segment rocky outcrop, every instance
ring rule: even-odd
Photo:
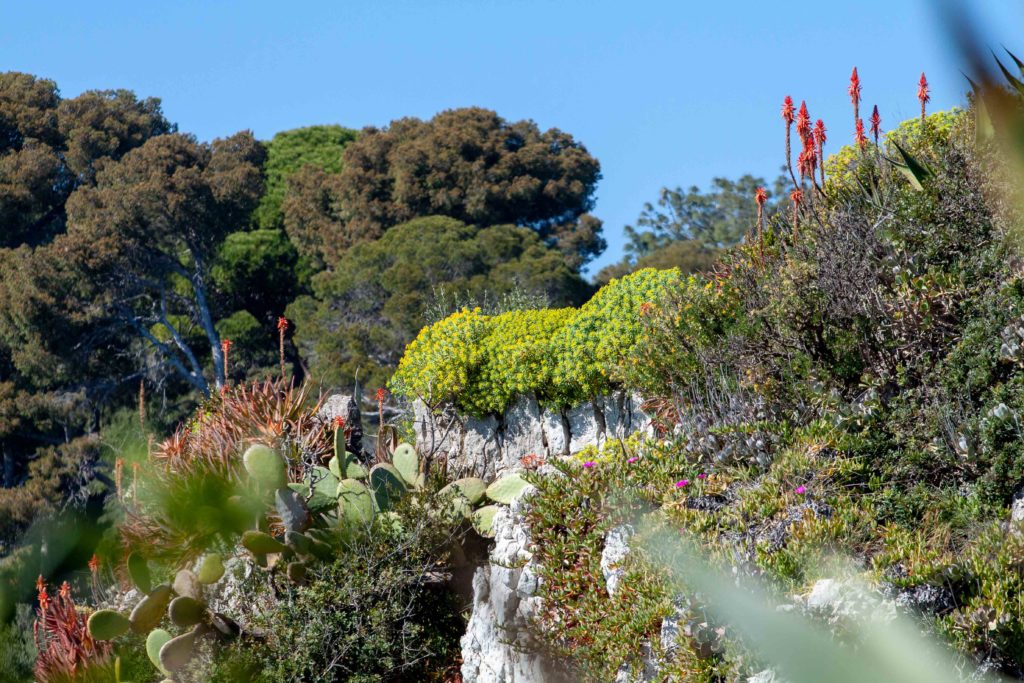
[[[461,641],[463,658],[462,676],[465,683],[530,683],[570,681],[568,675],[555,660],[544,655],[531,639],[530,623],[539,607],[539,598],[535,597],[539,579],[532,570],[528,531],[523,523],[522,514],[530,494],[526,494],[498,512],[494,519],[495,545],[490,556],[490,563],[477,569],[473,579],[473,599],[471,616]]]
[[[481,418],[461,416],[450,406],[431,411],[421,400],[414,404],[414,423],[417,450],[427,458],[446,457],[450,474],[457,476],[471,475],[492,478],[506,471],[521,467],[521,460],[529,455],[544,459],[577,452],[588,446],[601,446],[608,438],[623,438],[649,425],[649,417],[640,411],[640,398],[621,392],[597,398],[570,409],[559,410],[541,407],[533,397],[521,397],[500,416]]]

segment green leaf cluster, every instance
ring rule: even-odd
[[[465,309],[423,330],[409,346],[391,383],[392,390],[409,398],[421,397],[431,404],[449,400],[473,415],[500,413],[519,395],[532,395],[545,404],[567,406],[605,392],[625,377],[621,366],[643,335],[642,308],[655,305],[679,280],[679,271],[646,269],[609,283],[581,308],[514,311],[495,316],[484,316],[479,309]]]

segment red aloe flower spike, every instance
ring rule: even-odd
[[[229,352],[233,344],[232,340],[227,339],[221,340],[221,347],[223,355],[224,371],[224,378],[226,383],[229,372]],[[223,393],[223,387],[222,389],[222,395]]]
[[[817,148],[817,154],[820,164],[820,170],[821,184],[824,185],[825,181],[824,159],[823,152],[823,146],[827,140],[826,133],[826,129],[822,120],[818,119],[815,124],[813,131],[813,135]]]
[[[808,110],[805,101],[802,100],[796,120],[796,129],[802,140],[805,140],[810,133],[810,120]]]
[[[88,563],[88,567],[91,573],[95,575],[99,569],[99,563],[98,556],[94,553]]]
[[[870,127],[877,147],[878,144],[878,139],[879,139],[881,119],[879,114],[877,105],[875,105],[870,119]]]
[[[345,426],[345,420],[342,416],[338,415],[333,418],[333,425],[335,429],[343,430]]]
[[[848,92],[851,98],[851,101],[854,107],[854,114],[855,120],[859,118],[859,102],[861,98],[861,86],[857,68],[854,67],[851,74]]]
[[[764,206],[768,198],[767,190],[763,187],[757,187],[755,191],[755,200],[757,207],[757,218],[758,240],[760,242],[763,236]]]
[[[922,124],[924,123],[926,114],[926,103],[930,101],[929,86],[924,72],[922,72],[919,82],[918,94],[917,95],[921,105],[921,112]]]
[[[287,318],[283,317],[279,317],[277,323],[277,329],[279,333],[279,358],[282,381],[284,378],[286,373],[285,356],[285,335],[289,324]]]
[[[798,219],[799,209],[803,199],[803,192],[799,189],[794,189],[790,194],[790,198],[793,205],[793,240],[795,245],[798,235]]]
[[[855,141],[858,146],[863,149],[869,140],[865,137],[863,120],[858,118],[856,122],[855,133]]]
[[[786,122],[787,126],[792,124],[794,120],[794,112],[795,110],[791,96],[787,95],[784,100],[781,112],[783,120]]]
[[[791,126],[794,120],[794,107],[792,97],[787,95],[784,100],[781,112],[784,121],[786,125],[785,136],[786,166],[789,172],[794,185],[798,185],[793,171],[791,157]]]

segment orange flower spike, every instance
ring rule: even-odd
[[[65,600],[69,599],[70,595],[70,586],[68,582],[64,581],[61,585],[59,591],[59,596]]]
[[[926,114],[926,104],[930,101],[929,84],[923,71],[919,81],[919,86],[917,96],[921,105],[921,112],[922,124],[924,123]]]
[[[856,122],[855,133],[855,142],[860,148],[864,148],[868,141],[867,137],[865,136],[863,120],[858,118]]]
[[[881,119],[879,114],[877,105],[875,105],[870,119],[870,127],[876,146],[878,143],[879,135],[881,131],[880,124],[881,126]]]
[[[813,131],[813,136],[817,149],[817,154],[820,165],[821,175],[821,182],[823,186],[825,182],[824,160],[823,149],[824,145],[827,140],[826,129],[822,120],[818,119],[815,124]]]
[[[851,72],[850,83],[848,90],[855,113],[855,118],[859,118],[859,103],[861,99],[861,85],[857,69],[855,66]]]
[[[287,330],[289,325],[289,321],[284,317],[279,317],[277,323],[277,330],[282,332]]]
[[[821,148],[827,140],[826,129],[822,120],[818,119],[815,124],[813,130],[813,134],[814,140],[818,147]]]
[[[792,180],[795,186],[798,184],[792,169],[791,150],[791,127],[794,120],[794,106],[791,96],[787,95],[784,99],[781,111],[782,117],[786,125],[785,134],[786,167],[789,171]]]
[[[35,586],[38,594],[44,591],[46,585],[43,576],[40,574],[37,579]]]
[[[223,339],[221,343],[221,348],[224,354],[227,355],[229,351],[234,344],[231,340],[227,339]]]
[[[99,569],[99,561],[98,556],[94,553],[90,559],[88,563],[88,567],[93,575],[97,573]]]
[[[806,142],[806,140],[810,133],[810,120],[808,110],[805,101],[802,101],[796,118],[796,127],[798,135]]]
[[[783,120],[786,122],[787,126],[792,124],[794,120],[794,114],[795,110],[791,96],[787,95],[784,100],[781,112]]]
[[[799,208],[803,200],[803,192],[799,189],[794,189],[790,194],[790,198],[793,205],[793,239],[795,244],[798,234],[798,222]]]
[[[757,221],[758,237],[759,243],[762,238],[764,217],[763,216],[764,206],[767,202],[768,196],[767,190],[763,187],[757,187],[755,191],[755,200],[757,207]]]

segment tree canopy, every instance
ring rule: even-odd
[[[266,189],[254,215],[255,222],[261,229],[280,229],[284,227],[282,204],[285,198],[289,181],[296,173],[335,174],[342,170],[342,157],[345,146],[356,138],[357,131],[337,125],[315,125],[279,132],[266,144],[267,155],[264,167],[266,178]]]
[[[350,382],[357,376],[367,386],[383,386],[406,346],[426,323],[427,307],[436,298],[452,292],[469,299],[518,291],[538,296],[555,305],[574,305],[584,301],[590,289],[557,252],[547,248],[533,230],[510,225],[478,227],[447,217],[418,218],[388,230],[379,240],[358,244],[345,254],[334,269],[314,278],[314,296],[302,297],[289,308],[288,315],[296,322],[296,342],[314,374],[333,386]]]
[[[597,160],[570,135],[554,128],[543,132],[533,121],[508,122],[492,111],[477,107],[444,111],[428,121],[412,118],[397,119],[384,129],[367,128],[344,149],[342,172],[336,175],[316,170],[296,177],[283,204],[285,227],[303,256],[329,267],[335,267],[345,249],[361,241],[377,239],[389,228],[420,216],[441,215],[479,226],[510,224],[534,229],[544,244],[559,250],[572,268],[577,268],[604,250],[600,221],[589,215],[601,169]]]
[[[692,185],[688,190],[662,188],[656,204],[646,203],[634,226],[626,225],[625,230],[627,240],[624,260],[601,270],[594,279],[600,284],[642,268],[653,267],[659,268],[678,267],[684,273],[704,271],[713,266],[718,249],[739,243],[747,233],[755,229],[757,221],[757,209],[754,199],[756,188],[767,187],[765,179],[747,174],[734,181],[721,177],[713,178],[708,192]],[[786,179],[781,176],[774,182],[764,209],[766,221],[778,213],[785,200]]]
[[[140,99],[128,90],[88,91],[73,99],[62,100],[55,82],[16,72],[0,73],[0,246],[14,247],[24,243],[41,244],[64,230],[64,203],[75,189],[92,182],[96,164],[102,159],[118,159],[151,137],[171,132],[175,129],[163,116],[158,98]]]

